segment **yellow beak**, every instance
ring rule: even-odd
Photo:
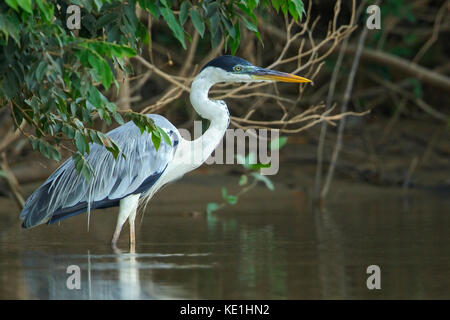
[[[259,68],[251,74],[252,78],[256,80],[262,80],[277,81],[286,82],[303,83],[307,83],[312,82],[311,80],[295,75],[268,69]]]

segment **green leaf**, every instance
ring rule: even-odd
[[[97,131],[96,130],[96,134],[98,138],[101,142],[101,144],[105,146],[107,148],[111,148],[113,147],[113,143],[110,137],[109,137],[101,132]]]
[[[6,3],[12,8],[16,11],[19,12],[17,0],[5,0]]]
[[[111,50],[111,54],[119,58],[128,58],[136,56],[137,53],[136,50],[130,47],[113,44],[109,44]]]
[[[98,135],[96,131],[94,130],[90,130],[89,128],[89,136],[92,142],[103,146],[103,144]]]
[[[35,138],[37,137],[31,136],[30,135],[29,139],[32,146],[33,150],[36,150],[38,147],[39,143],[39,139]]]
[[[111,23],[116,21],[121,17],[116,13],[109,13],[102,15],[96,22],[95,26],[97,27],[95,28],[102,28]]]
[[[233,195],[228,195],[226,198],[227,203],[233,205],[237,203],[238,197]]]
[[[288,3],[286,0],[281,6],[281,8],[283,15],[287,15],[288,7]]]
[[[148,32],[146,27],[141,23],[140,22],[136,31],[136,37],[140,39],[141,39],[143,44],[148,45],[150,41],[150,36]]]
[[[117,110],[117,105],[114,103],[107,101],[106,100],[105,105],[108,111],[112,112],[110,113],[115,113]]]
[[[160,10],[163,17],[166,22],[176,38],[182,45],[185,50],[186,48],[184,30],[179,23],[175,17],[171,9],[170,9],[166,7],[161,7]]]
[[[297,10],[296,5],[295,6],[294,1],[289,1],[288,4],[288,8],[289,12],[294,19],[295,20],[297,21],[299,16],[299,14]]]
[[[262,168],[270,168],[271,166],[271,164],[270,163],[266,164],[260,163],[256,163],[258,164],[251,164],[249,165],[250,169],[254,170],[258,170]]]
[[[71,126],[65,125],[64,127],[63,125],[62,131],[68,138],[73,139],[75,136],[75,131]]]
[[[303,14],[306,14],[305,7],[304,9],[304,4],[302,0],[292,0],[292,4],[293,3],[298,14],[298,18],[299,16],[301,21]],[[295,18],[294,14],[293,17]]]
[[[110,146],[106,147],[108,151],[110,151],[113,155],[114,159],[117,159],[119,154],[122,154],[123,158],[126,159],[126,157],[124,153],[122,153],[120,149],[116,143],[111,138],[107,137],[108,138],[108,142]]]
[[[207,214],[210,214],[215,211],[219,209],[220,207],[219,203],[211,202],[207,204],[206,210]]]
[[[210,32],[213,36],[217,34],[220,30],[220,18],[219,13],[218,15],[216,11],[209,19],[210,25]]]
[[[249,168],[251,164],[255,164],[257,162],[257,158],[255,152],[249,152],[249,153],[245,158],[245,163],[248,168]]]
[[[256,163],[256,155],[254,152],[250,152],[246,157],[241,156],[243,155],[238,154],[236,155],[237,163],[242,165],[243,167],[247,169],[251,169],[251,165]]]
[[[248,2],[240,2],[242,3],[237,3],[237,5],[245,14],[247,16],[255,23],[257,23],[257,19],[254,13],[254,9],[249,6],[248,7]]]
[[[243,185],[247,184],[248,180],[248,179],[247,175],[241,175],[239,182],[239,186],[243,186]]]
[[[36,0],[36,3],[39,8],[41,15],[47,23],[50,23],[51,22],[54,15],[54,9],[53,4],[45,2],[44,2],[41,0]]]
[[[254,10],[259,4],[259,0],[247,0],[246,2],[247,6],[250,10]]]
[[[254,178],[255,180],[263,182],[269,190],[273,191],[275,189],[273,184],[270,179],[265,176],[260,174],[256,172],[252,172],[250,173]]]
[[[280,0],[272,0],[271,3],[272,1],[272,6],[276,11],[278,13],[280,8],[280,4],[281,6]]]
[[[221,191],[222,193],[222,198],[226,200],[227,196],[227,189],[226,187],[222,187]]]
[[[191,18],[194,26],[202,38],[203,38],[204,33],[205,29],[205,25],[200,13],[198,11],[196,8],[191,8],[190,13]]]
[[[81,171],[84,176],[86,180],[90,181],[92,177],[91,176],[91,172],[90,168],[85,160],[84,164],[85,163],[82,167]]]
[[[133,121],[138,128],[139,128],[142,134],[145,130],[146,131],[150,133],[155,132],[159,135],[159,132],[157,132],[157,129],[152,119],[148,117],[138,113],[132,112],[127,112],[125,115],[128,119]]]
[[[60,161],[61,159],[61,155],[57,149],[53,146],[47,142],[34,137],[30,137],[33,149],[39,149],[39,152],[43,155],[48,158],[56,161]]]
[[[61,155],[57,149],[50,145],[49,146],[48,148],[49,152],[49,158],[56,161],[60,161],[61,159]]]
[[[236,36],[236,31],[233,25],[223,16],[221,16],[221,21],[222,19],[223,24],[225,27],[229,36],[234,39]]]
[[[234,37],[236,38],[229,37],[228,42],[232,55],[235,55],[239,47],[240,43],[240,27],[239,20],[234,26],[236,36]]]
[[[251,31],[257,33],[258,31],[257,26],[252,22],[247,19],[242,15],[240,15],[241,19],[244,23],[245,27]]]
[[[271,140],[270,145],[270,150],[277,150],[282,148],[287,142],[288,138],[284,136],[283,136],[276,139]]]
[[[17,0],[17,4],[25,11],[31,14],[32,14],[32,4],[31,0]]]
[[[103,5],[104,0],[93,0],[94,3],[98,12],[100,12],[101,9]]]
[[[252,22],[245,18],[243,15],[239,14],[240,17],[244,24],[247,29],[253,32],[260,42],[262,45],[263,43],[261,36],[255,23]]]
[[[104,72],[102,70],[103,64],[102,60],[104,59],[97,53],[97,52],[89,50],[87,52],[87,58],[89,63],[91,67],[93,67],[97,74],[100,75]]]
[[[180,9],[179,18],[181,25],[184,25],[187,20],[189,13],[189,8],[191,7],[191,3],[189,1],[185,1],[181,4]]]
[[[161,137],[158,131],[153,131],[151,135],[152,141],[154,145],[156,150],[158,150],[160,146],[161,141]]]
[[[220,28],[219,27],[216,31],[216,33],[212,35],[211,40],[211,45],[213,48],[217,48],[220,44],[222,40],[222,29]]]
[[[90,50],[88,52],[88,60],[89,64],[93,67],[95,71],[97,76],[102,83],[106,90],[108,90],[113,80],[113,75],[111,70],[108,64],[105,59],[102,58],[97,52]]]
[[[15,14],[8,15],[0,14],[0,31],[2,31],[5,35],[6,40],[8,40],[9,35],[14,39],[17,44],[21,43],[20,42],[20,22]]]
[[[91,102],[95,107],[100,107],[102,104],[102,95],[99,90],[95,87],[93,85],[89,84],[90,85],[87,96],[88,96],[87,100]],[[77,102],[79,102],[78,100]]]
[[[86,180],[90,181],[92,177],[90,173],[93,173],[92,169],[90,165],[86,160],[84,156],[79,152],[76,152],[72,157],[76,169],[79,175],[80,174],[82,173]]]
[[[78,173],[81,173],[81,171],[83,164],[84,157],[78,152],[72,156],[74,163],[76,169]]]
[[[121,125],[125,124],[124,123],[124,121],[121,115],[119,114],[121,113],[115,112],[113,114],[114,118],[118,124],[119,123]]]
[[[163,138],[164,142],[170,146],[172,146],[172,143],[170,138],[167,134],[162,128],[158,127],[157,128],[158,132],[159,132],[161,137]]]
[[[36,69],[36,79],[38,82],[42,81],[43,75],[45,72],[48,66],[45,60],[41,61]]]
[[[80,153],[83,154],[88,153],[89,151],[89,147],[88,142],[86,138],[83,134],[78,131],[76,131],[75,136],[75,145]]]
[[[81,130],[82,129],[84,129],[84,125],[83,124],[79,119],[75,118],[74,117],[73,121],[77,128]]]
[[[146,0],[146,9],[148,9],[154,18],[158,19],[159,17],[159,13],[158,8],[159,6],[157,7],[154,1],[152,1]]]

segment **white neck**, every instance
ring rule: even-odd
[[[210,126],[202,136],[190,142],[192,144],[191,149],[195,154],[195,167],[200,166],[211,154],[221,141],[229,124],[229,111],[224,101],[216,100],[210,100],[208,97],[208,92],[210,89],[216,82],[212,73],[209,67],[198,74],[191,85],[190,100],[196,112],[202,117],[210,121]]]

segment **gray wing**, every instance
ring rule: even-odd
[[[157,115],[146,115],[154,120],[155,124],[163,129],[170,137],[172,145],[161,142],[160,147],[156,150],[151,139],[151,134],[146,132],[142,134],[137,126],[131,121],[107,133],[107,135],[115,141],[126,157],[119,155],[117,160],[105,147],[95,144],[90,145],[90,153],[86,158],[93,170],[95,176],[89,181],[77,173],[72,158],[65,161],[27,200],[19,218],[24,220],[22,226],[28,228],[44,223],[53,223],[74,215],[96,208],[104,208],[118,205],[120,200],[126,196],[132,194],[143,193],[152,187],[164,171],[168,164],[173,158],[180,136],[178,130],[164,117]]]

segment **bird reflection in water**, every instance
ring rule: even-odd
[[[191,254],[175,253],[136,253],[134,248],[127,252],[115,249],[113,254],[91,254],[89,250],[86,254],[67,254],[32,252],[27,252],[23,254],[22,263],[24,274],[25,288],[30,299],[59,299],[64,300],[81,299],[174,299],[193,298],[181,283],[170,284],[160,280],[155,279],[155,270],[172,269],[210,268],[210,265],[169,263],[163,261],[168,259],[172,261],[178,257],[195,256],[204,256],[208,253]],[[80,270],[80,289],[68,289],[67,280],[74,273],[67,273],[67,268],[72,265],[78,266]]]

